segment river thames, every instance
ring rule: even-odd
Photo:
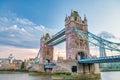
[[[27,73],[14,72],[12,73],[13,72],[8,73],[4,72],[6,73],[2,72],[0,74],[0,80],[52,80],[52,76],[48,75],[44,76],[46,75],[31,75]],[[116,71],[117,72],[101,72],[101,79],[99,80],[120,80],[120,72]],[[97,78],[97,80],[98,80],[98,79]]]

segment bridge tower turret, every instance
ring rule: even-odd
[[[90,55],[89,52],[89,45],[87,41],[83,40],[83,38],[82,37],[77,35],[73,30],[73,27],[75,27],[80,30],[86,33],[88,30],[87,20],[86,16],[84,16],[84,20],[82,20],[77,11],[74,10],[72,11],[70,16],[66,16],[65,20],[65,24],[66,32],[65,31],[66,39],[66,59],[76,59],[77,57],[77,55],[81,55],[83,57],[88,57]]]

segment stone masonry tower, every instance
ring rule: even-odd
[[[66,16],[65,20],[65,24],[66,32],[65,31],[66,39],[66,59],[77,59],[77,55],[80,55],[81,59],[83,57],[89,57],[90,56],[89,51],[89,46],[88,42],[83,40],[81,36],[77,35],[73,30],[73,27],[75,27],[81,31],[85,32],[85,34],[88,30],[87,21],[85,14],[84,16],[84,20],[82,20],[77,11],[72,11],[70,16]]]
[[[47,32],[45,36],[41,37],[40,44],[40,52],[41,50],[40,54],[41,52],[40,56],[41,54],[40,59],[40,63],[43,63],[48,62],[49,63],[53,61],[53,46],[50,46],[44,43],[44,41],[45,41],[50,38],[49,34]]]
[[[92,56],[90,55],[89,48],[89,43],[82,38],[82,36],[80,36],[74,31],[73,30],[74,26],[75,27],[81,31],[84,31],[82,32],[87,33],[88,29],[86,16],[84,16],[84,20],[82,20],[77,11],[72,11],[70,16],[66,16],[65,20],[65,24],[66,32],[65,30],[66,40],[66,60],[61,61],[63,62],[57,63],[57,66],[53,68],[53,72],[70,72],[85,73],[99,73],[99,68],[97,64],[93,63],[78,63],[77,61],[81,59],[86,57],[87,58],[91,58]]]

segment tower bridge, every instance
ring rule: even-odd
[[[60,31],[51,37],[50,37],[48,33],[40,39],[40,49],[36,58],[35,59],[35,63],[40,64],[44,64],[45,66],[45,68],[51,68],[52,66],[53,70],[51,71],[56,72],[61,72],[63,71],[72,72],[72,69],[75,68],[76,68],[76,72],[81,73],[85,72],[88,73],[98,72],[99,67],[97,63],[117,62],[119,62],[120,60],[120,55],[116,56],[109,56],[111,57],[106,56],[105,49],[115,51],[120,52],[120,43],[117,43],[109,41],[95,35],[88,31],[87,19],[85,15],[83,20],[82,20],[77,11],[72,11],[70,16],[66,16],[65,21],[65,28]],[[53,54],[54,46],[62,42],[65,41],[66,41],[66,60],[64,60],[61,62],[57,62],[56,67],[55,64],[51,62],[53,62]],[[94,45],[99,47],[100,51],[100,57],[98,57],[94,58],[90,53],[89,48],[89,43],[93,44]],[[53,66],[54,64],[54,68]]]

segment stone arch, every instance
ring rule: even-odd
[[[79,56],[77,57],[81,59],[85,58],[86,58],[86,57],[85,53],[81,51],[82,52],[78,52],[77,56]]]
[[[44,63],[46,64],[50,63],[50,59],[44,59]]]
[[[50,59],[46,59],[48,63],[50,63]]]

